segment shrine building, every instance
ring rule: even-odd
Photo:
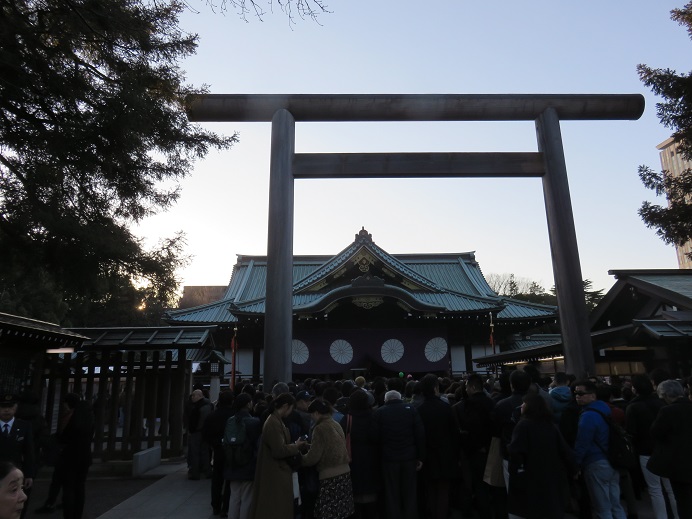
[[[313,376],[344,377],[428,373],[457,376],[475,370],[472,358],[492,354],[516,334],[557,320],[557,308],[499,296],[488,285],[473,252],[433,254],[391,254],[376,245],[364,228],[355,237],[354,241],[334,256],[296,255],[293,259],[293,309],[292,372],[295,379]],[[218,325],[216,344],[223,347],[226,359],[230,359],[235,351],[237,377],[260,379],[264,372],[264,322],[266,299],[267,257],[239,255],[223,297],[210,303],[167,312],[165,320],[175,326]]]

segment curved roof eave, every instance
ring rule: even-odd
[[[391,286],[375,287],[369,287],[365,289],[361,287],[348,286],[337,289],[330,292],[308,304],[300,306],[294,306],[294,312],[319,312],[325,309],[338,300],[353,296],[364,297],[389,297],[397,299],[403,302],[408,306],[415,310],[425,312],[443,312],[447,309],[440,305],[426,303],[416,298],[406,291],[400,288]]]
[[[347,286],[322,294],[315,294],[314,296],[305,298],[303,294],[293,294],[293,313],[315,313],[323,311],[336,301],[350,297],[388,297],[402,301],[413,310],[425,312],[466,314],[470,313],[475,314],[481,312],[499,312],[504,308],[498,300],[486,298],[463,296],[449,292],[439,293],[422,293],[412,294],[399,287],[387,285],[382,286],[362,287]],[[264,299],[258,299],[238,306],[232,306],[231,311],[236,315],[259,315],[264,313]],[[301,303],[299,299],[306,300]]]
[[[355,241],[332,258],[321,267],[293,285],[294,292],[299,292],[305,290],[319,282],[344,264],[358,252],[361,248],[365,248],[385,264],[396,271],[401,275],[420,285],[422,285],[432,290],[443,291],[444,289],[432,281],[422,276],[406,265],[389,254],[374,243],[370,234],[363,230],[356,235]]]

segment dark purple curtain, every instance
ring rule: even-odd
[[[392,372],[414,372],[447,370],[450,366],[450,357],[445,328],[420,330],[412,329],[314,330],[294,332],[293,351],[293,372],[297,374],[322,374],[337,373],[352,369],[363,368],[371,363],[375,363]]]

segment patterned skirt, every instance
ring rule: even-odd
[[[344,474],[319,481],[319,491],[314,512],[316,519],[345,519],[355,513],[351,478],[349,473]]]

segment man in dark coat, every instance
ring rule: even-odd
[[[464,475],[464,484],[467,496],[465,496],[465,511],[469,513],[471,494],[475,495],[476,503],[481,519],[490,519],[493,502],[490,496],[491,490],[489,485],[483,481],[484,471],[486,466],[492,435],[492,423],[491,414],[495,404],[491,398],[485,393],[481,376],[477,374],[471,374],[466,381],[466,390],[467,398],[454,405],[452,409],[461,435],[462,460],[462,471],[465,460],[468,467]]]
[[[219,515],[223,518],[228,516],[230,493],[230,483],[224,480],[225,454],[222,444],[226,423],[229,417],[233,415],[233,393],[229,391],[224,391],[219,394],[216,408],[207,418],[202,427],[202,439],[212,448],[213,458],[211,485],[211,503],[214,515]]]
[[[199,480],[202,473],[210,478],[212,477],[209,452],[209,447],[202,437],[202,429],[205,421],[212,411],[212,405],[208,398],[204,397],[203,392],[198,389],[193,391],[190,397],[192,404],[188,420],[188,453],[189,479],[195,480]]]
[[[81,519],[85,502],[85,492],[87,475],[92,462],[92,454],[91,450],[94,431],[94,417],[92,409],[88,402],[81,400],[80,394],[68,393],[64,399],[69,413],[65,416],[65,425],[57,434],[57,438],[62,447],[56,467],[62,477],[63,503],[63,519]]]
[[[425,430],[418,411],[412,404],[404,403],[398,391],[387,391],[384,397],[384,405],[374,413],[374,436],[381,447],[386,517],[390,519],[415,519],[417,515],[417,503],[416,472],[422,468],[425,457]]]
[[[460,437],[453,415],[451,407],[448,403],[441,400],[439,394],[439,383],[436,375],[428,374],[421,379],[421,389],[424,400],[417,408],[425,429],[426,456],[420,475],[424,491],[425,507],[425,517],[431,519],[447,519],[449,507],[449,496],[450,482],[458,473],[458,449]]]
[[[523,400],[524,395],[528,392],[532,382],[529,374],[523,371],[511,371],[510,378],[510,385],[512,392],[511,396],[501,400],[496,404],[492,415],[496,434],[500,437],[506,489],[508,486],[508,466],[509,454],[506,446],[511,442],[513,430],[520,416],[520,410]]]
[[[668,404],[661,408],[651,427],[651,434],[655,442],[653,452],[647,465],[648,469],[655,474],[669,479],[677,502],[678,513],[680,518],[688,518],[692,517],[692,465],[692,401],[685,398],[683,386],[675,380],[667,380],[660,383],[657,388],[658,395]]]
[[[650,431],[652,425],[665,403],[654,391],[652,382],[647,374],[637,374],[632,377],[632,388],[635,395],[626,409],[625,428],[632,438],[635,449],[638,455],[642,472],[651,501],[652,507],[656,518],[667,517],[666,503],[663,492],[665,490],[672,508],[676,509],[675,500],[669,480],[652,473],[645,467],[653,451],[654,441]]]
[[[35,451],[32,428],[30,423],[15,417],[17,409],[17,399],[13,394],[0,395],[0,461],[12,462],[24,472],[24,490],[28,499],[35,475],[36,469]],[[23,517],[28,507],[26,502],[21,516]]]
[[[248,517],[252,506],[253,484],[257,462],[258,448],[258,441],[261,434],[260,419],[251,416],[252,398],[247,394],[241,394],[236,399],[233,406],[233,420],[240,420],[244,423],[246,432],[246,442],[253,447],[253,457],[247,464],[237,467],[227,462],[224,471],[224,478],[229,481],[231,498],[230,511],[232,517]]]

